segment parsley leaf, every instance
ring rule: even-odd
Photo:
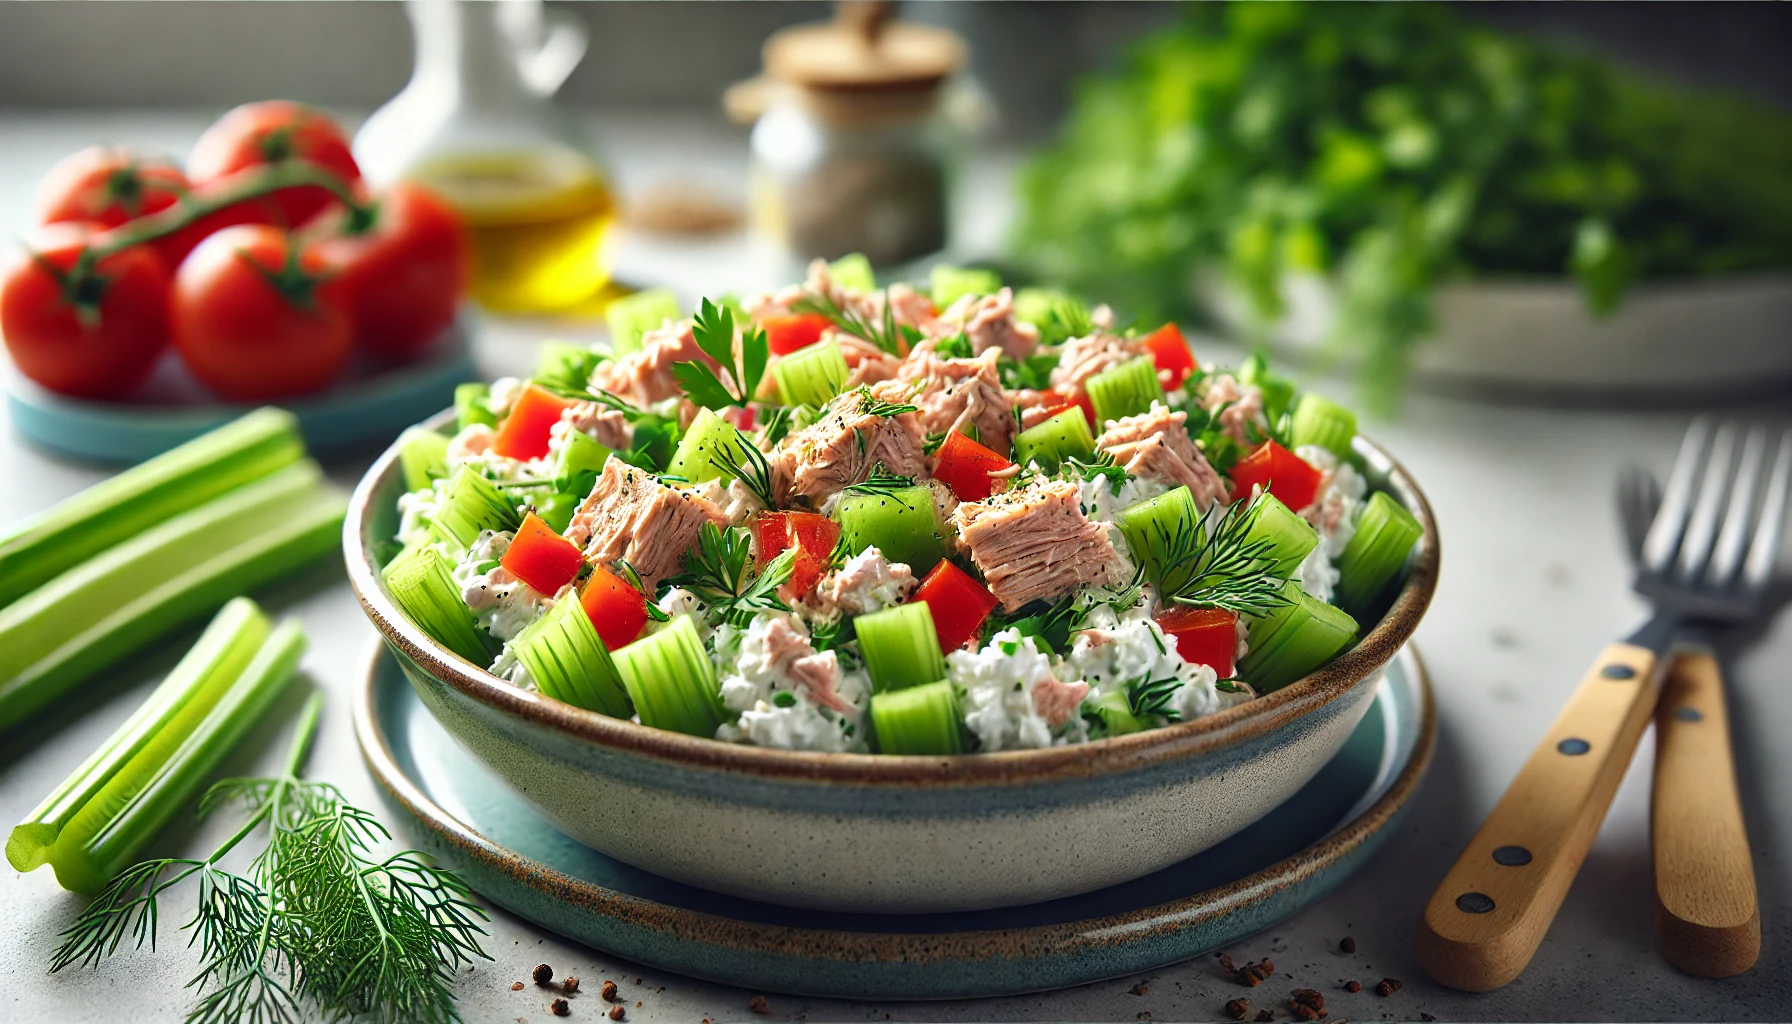
[[[742,330],[738,355],[735,350],[735,320],[733,311],[727,306],[718,307],[705,297],[693,321],[693,336],[699,348],[728,373],[728,377],[741,390],[735,391],[710,367],[698,361],[681,361],[673,364],[672,372],[688,396],[699,405],[716,411],[732,406],[747,407],[761,384],[769,357],[769,344],[763,331],[755,327]]]
[[[768,611],[789,611],[788,607],[776,596],[777,589],[790,579],[797,549],[793,547],[780,554],[755,575],[751,567],[753,559],[750,538],[745,530],[732,527],[723,529],[706,522],[700,532],[697,546],[685,556],[685,571],[666,581],[690,591],[712,608],[721,619],[740,627],[746,627],[757,613]]]

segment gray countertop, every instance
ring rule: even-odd
[[[1247,992],[1225,980],[1208,957],[1135,977],[1049,994],[971,1002],[864,1004],[771,995],[773,1020],[1219,1020],[1224,1001],[1242,994],[1278,1009],[1288,987],[1325,989],[1332,1018],[1407,1020],[1784,1020],[1792,1010],[1792,785],[1792,692],[1780,667],[1792,662],[1792,618],[1782,618],[1730,666],[1738,764],[1761,896],[1764,948],[1759,965],[1731,981],[1698,980],[1671,969],[1653,948],[1647,820],[1650,743],[1646,741],[1548,938],[1525,976],[1498,992],[1469,996],[1432,985],[1416,965],[1412,938],[1421,906],[1602,644],[1637,622],[1643,606],[1630,592],[1610,498],[1619,465],[1636,461],[1663,473],[1691,411],[1595,411],[1464,402],[1417,394],[1398,421],[1366,425],[1426,487],[1440,522],[1445,566],[1434,604],[1416,639],[1435,683],[1441,735],[1436,761],[1401,829],[1362,871],[1309,911],[1231,949],[1239,958],[1269,955],[1292,980]],[[173,931],[191,904],[166,907],[158,953],[120,953],[96,972],[45,974],[48,953],[82,901],[58,889],[47,869],[24,876],[8,869],[0,910],[0,1018],[9,1021],[180,1021],[193,957]],[[510,990],[539,961],[582,977],[588,990],[617,979],[636,1022],[746,1019],[749,993],[610,958],[494,909],[487,949],[496,960],[466,973],[456,988],[468,1022],[554,1021],[538,989]],[[372,633],[338,569],[329,566],[266,597],[269,608],[301,618],[312,640],[303,672],[331,697],[309,774],[339,784],[353,802],[380,807],[350,733],[347,694]],[[53,713],[0,750],[0,823],[18,820],[128,715],[176,655],[165,651],[94,685],[78,712]],[[138,141],[180,150],[206,121],[201,114],[50,115],[0,112],[0,228],[18,230],[37,177],[63,154],[95,141]],[[600,118],[598,127],[625,188],[674,174],[738,192],[741,136],[700,119]],[[619,268],[635,280],[671,280],[685,291],[754,286],[784,276],[784,267],[747,244],[668,245],[630,239],[620,247]],[[10,522],[101,480],[102,472],[65,463],[24,445],[0,418],[0,522]],[[975,252],[999,235],[1006,160],[994,158],[973,170],[961,243]],[[480,359],[490,373],[527,368],[529,343],[546,331],[577,337],[579,326],[489,321],[480,332]],[[285,742],[285,721],[267,724],[228,769],[240,773],[271,770]],[[209,849],[218,826],[178,820],[151,847],[169,855]],[[1333,990],[1349,977],[1370,985],[1388,975],[1406,983],[1392,998]],[[331,477],[349,487],[365,461],[332,465]],[[570,1019],[596,1018],[598,1000],[583,996]],[[1317,380],[1316,388],[1347,396],[1341,382]],[[1356,938],[1356,955],[1335,952],[1345,935]]]

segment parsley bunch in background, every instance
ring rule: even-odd
[[[1612,310],[1636,280],[1792,267],[1792,116],[1736,97],[1667,87],[1604,63],[1472,25],[1445,8],[1420,4],[1247,3],[1193,6],[1178,24],[1134,46],[1119,72],[1082,82],[1062,137],[1024,168],[1014,252],[1043,278],[1107,297],[1149,320],[1191,315],[1191,282],[1199,269],[1223,270],[1267,323],[1282,314],[1281,281],[1290,271],[1326,273],[1339,289],[1331,349],[1361,357],[1365,399],[1386,409],[1400,387],[1416,344],[1432,329],[1431,295],[1442,281],[1460,275],[1573,275],[1596,315]]]

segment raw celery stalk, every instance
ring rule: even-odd
[[[610,333],[612,350],[618,356],[630,353],[640,348],[643,335],[648,331],[661,327],[667,319],[678,320],[682,314],[675,294],[667,289],[657,288],[646,290],[614,300],[606,307],[605,316]]]
[[[1374,492],[1364,506],[1355,533],[1338,558],[1339,579],[1335,594],[1337,604],[1354,615],[1366,615],[1372,604],[1401,573],[1413,547],[1424,530],[1409,511],[1384,492]]]
[[[1145,570],[1146,578],[1160,587],[1169,573],[1179,567],[1169,564],[1170,551],[1176,538],[1187,531],[1200,528],[1201,518],[1188,487],[1183,486],[1126,507],[1114,516],[1135,562]]]
[[[414,491],[430,486],[438,479],[446,477],[448,438],[436,431],[421,427],[406,428],[399,438],[399,462],[407,491]]]
[[[1126,696],[1119,692],[1107,692],[1087,700],[1082,707],[1086,713],[1092,713],[1102,721],[1108,735],[1118,736],[1142,731],[1148,727],[1132,711]]]
[[[431,523],[435,535],[455,548],[463,550],[472,546],[483,530],[514,530],[522,520],[514,501],[495,485],[469,466],[463,465],[441,491]]]
[[[964,268],[940,265],[933,268],[930,275],[930,297],[935,306],[943,311],[964,295],[979,296],[994,293],[1002,287],[1002,279],[995,271],[978,268]]]
[[[0,608],[19,599],[63,571],[166,520],[304,457],[304,448],[294,416],[282,410],[264,407],[144,462],[0,532]]]
[[[289,620],[276,627],[252,659],[203,713],[196,702],[180,710],[170,728],[159,733],[74,816],[47,855],[60,885],[72,891],[94,893],[104,886],[181,808],[189,804],[218,763],[260,719],[293,676],[307,643],[298,622]]]
[[[877,547],[887,561],[905,563],[918,578],[931,571],[945,555],[945,534],[939,522],[932,489],[924,485],[915,485],[877,494],[850,494],[840,501],[834,516],[841,526],[840,544],[849,555],[858,555],[870,547]]]
[[[642,724],[695,736],[712,737],[726,716],[712,662],[689,616],[680,615],[665,628],[615,651],[614,660]]]
[[[612,450],[581,431],[574,430],[565,436],[555,467],[554,487],[558,492],[582,497],[590,492]]]
[[[896,691],[873,694],[870,701],[870,715],[879,751],[884,754],[903,755],[952,755],[964,752],[958,704],[953,684],[944,680]]]
[[[529,672],[540,692],[570,705],[625,719],[631,714],[628,697],[614,661],[597,633],[576,592],[569,592],[511,642],[512,651]]]
[[[271,630],[271,623],[252,600],[238,597],[223,606],[199,639],[139,709],[94,754],[10,832],[6,847],[7,860],[19,871],[30,871],[46,862],[49,849],[75,814],[154,740],[180,727],[180,717],[188,707],[214,705],[259,649]]]
[[[1085,383],[1085,388],[1095,412],[1097,423],[1103,427],[1114,420],[1149,412],[1154,402],[1162,402],[1165,398],[1154,361],[1149,357],[1139,357],[1090,377]]]
[[[1303,592],[1296,584],[1288,583],[1282,592],[1288,603],[1251,623],[1248,639],[1250,651],[1237,667],[1237,674],[1261,692],[1273,691],[1295,681],[1329,661],[1352,643],[1356,637],[1357,624],[1346,612]]]
[[[1274,564],[1274,573],[1282,579],[1289,578],[1319,542],[1319,536],[1313,527],[1273,495],[1263,492],[1250,510],[1251,521],[1246,536],[1247,544],[1266,544],[1265,554]]]
[[[281,576],[337,548],[345,505],[323,486],[317,464],[307,460],[249,484],[153,528],[68,571],[0,613],[0,730],[14,725],[90,675],[120,661],[167,632],[245,592]]]
[[[471,611],[462,599],[460,588],[455,584],[448,559],[436,547],[419,547],[403,553],[383,569],[382,577],[386,588],[408,617],[434,639],[456,654],[482,668],[486,666],[489,656],[488,647]]]
[[[875,691],[881,693],[914,687],[944,678],[946,667],[930,608],[925,602],[913,602],[856,617],[853,622],[863,657]]]
[[[716,454],[721,453],[737,464],[743,461],[742,448],[751,444],[737,429],[710,409],[705,408],[700,410],[680,441],[667,468],[668,472],[695,483],[713,480],[730,481],[736,476]]]
[[[839,393],[850,373],[838,342],[828,337],[772,362],[771,371],[783,401],[788,404],[821,407]]]
[[[496,418],[487,404],[490,394],[489,386],[481,382],[468,382],[457,385],[454,394],[454,403],[457,431],[476,424],[495,426]]]
[[[1074,457],[1086,461],[1094,457],[1095,441],[1086,418],[1079,408],[1070,407],[1020,433],[1014,440],[1015,462],[1023,466],[1035,461],[1048,471],[1056,471],[1063,460]]]
[[[1327,449],[1340,458],[1349,458],[1352,453],[1352,442],[1357,432],[1357,419],[1353,412],[1319,395],[1310,393],[1302,396],[1293,413],[1289,434],[1289,448],[1312,445]]]
[[[862,253],[854,252],[835,260],[828,265],[830,280],[841,287],[863,292],[874,291],[877,287],[873,268],[868,258]]]

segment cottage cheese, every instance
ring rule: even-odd
[[[965,724],[978,736],[981,751],[1045,748],[1057,742],[1081,741],[1086,735],[1086,728],[1079,716],[1072,715],[1058,738],[1034,704],[1034,686],[1053,677],[1051,658],[1041,651],[1035,640],[1009,628],[995,634],[988,645],[977,651],[956,651],[947,656],[948,678],[959,690]]]
[[[833,693],[849,708],[845,713],[817,702],[791,668],[795,658],[822,658],[838,668],[834,651],[817,655],[807,641],[807,630],[799,618],[783,613],[770,612],[758,614],[745,630],[725,624],[716,630],[715,650],[718,662],[735,667],[720,683],[723,705],[738,715],[737,720],[718,727],[717,740],[784,749],[838,752],[862,752],[869,749],[863,737],[863,719],[870,692],[869,679],[861,672],[841,672]],[[801,638],[800,645],[791,641],[792,632]],[[785,637],[784,646],[778,647],[779,636]]]
[[[462,599],[474,613],[477,622],[500,640],[509,641],[543,613],[551,603],[553,597],[537,592],[497,563],[507,549],[512,533],[484,530],[454,568],[452,577],[462,589]]]
[[[1140,680],[1153,681],[1175,678],[1182,681],[1170,703],[1182,721],[1201,717],[1230,705],[1217,688],[1217,676],[1211,667],[1184,662],[1176,653],[1174,638],[1165,634],[1150,617],[1126,618],[1111,627],[1086,628],[1079,633],[1059,673],[1065,678],[1080,678],[1091,686],[1092,694],[1124,693],[1128,683]]]

